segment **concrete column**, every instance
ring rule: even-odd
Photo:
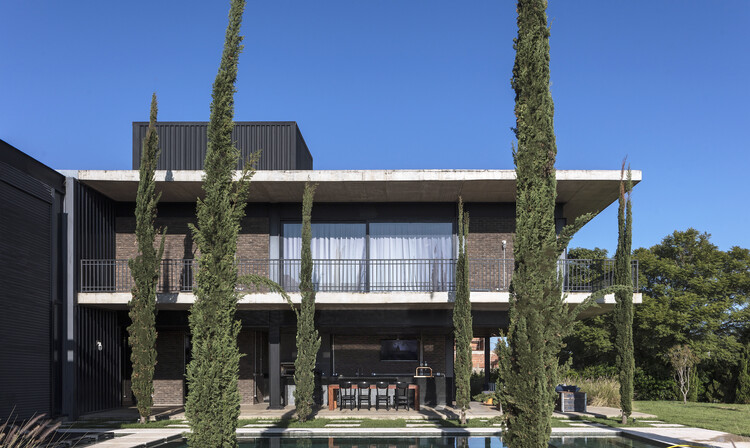
[[[485,382],[485,390],[489,390],[491,364],[490,337],[488,336],[484,338],[484,348]]]
[[[279,311],[271,311],[270,313],[268,338],[269,344],[268,360],[269,364],[269,405],[270,409],[281,409],[281,396],[280,371],[280,324],[281,316]]]
[[[63,206],[63,214],[62,225],[64,242],[63,247],[66,270],[64,281],[63,304],[63,342],[62,365],[62,412],[68,420],[75,420],[78,416],[76,397],[76,365],[75,352],[76,348],[74,308],[75,300],[75,249],[74,242],[75,226],[74,217],[75,179],[71,177],[66,177],[65,186],[66,191]]]

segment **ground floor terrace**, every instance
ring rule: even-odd
[[[322,309],[316,312],[316,323],[321,339],[315,372],[317,387],[316,400],[320,406],[336,409],[342,381],[351,381],[357,394],[363,394],[361,382],[367,382],[373,407],[379,393],[387,394],[390,408],[395,405],[396,383],[408,384],[408,403],[413,410],[425,406],[438,406],[453,403],[453,377],[454,345],[451,310],[436,308],[391,309]],[[241,310],[236,314],[242,325],[238,340],[240,353],[239,388],[243,405],[263,404],[275,410],[294,404],[294,363],[296,356],[296,321],[294,313],[288,308],[279,310]],[[83,370],[80,382],[84,390],[88,381],[100,382],[100,376],[119,372],[119,381],[108,382],[120,391],[121,403],[111,402],[109,407],[133,404],[129,381],[131,376],[126,330],[129,323],[126,310],[110,310],[88,307],[91,321],[87,333],[97,335],[89,342],[91,350],[81,346],[79,350]],[[154,375],[154,405],[159,406],[178,406],[184,404],[188,386],[185,379],[186,367],[191,358],[191,344],[187,310],[161,309],[157,316],[157,363]],[[486,358],[490,357],[489,337],[507,324],[507,312],[494,310],[474,311],[474,336],[486,338]],[[114,325],[103,326],[101,319],[109,319],[114,315]],[[118,332],[116,338],[98,334],[104,331]],[[377,391],[377,383],[388,384],[383,390]]]

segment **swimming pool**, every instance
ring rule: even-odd
[[[381,437],[374,436],[366,437],[289,437],[268,436],[268,437],[240,438],[240,448],[506,448],[499,437],[426,437],[422,436],[402,437],[385,436]],[[607,447],[630,448],[654,448],[664,446],[618,435],[594,435],[588,436],[577,435],[573,436],[553,436],[550,441],[550,446],[555,448],[568,447],[602,448]],[[166,448],[184,448],[188,446],[184,441],[163,446]]]

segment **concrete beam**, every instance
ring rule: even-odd
[[[502,202],[511,203],[515,201],[515,170],[313,170],[309,171],[258,171],[252,179],[249,198],[249,202],[268,203],[301,202],[305,181],[317,182],[316,202],[457,202],[460,194],[466,202]],[[564,204],[563,217],[570,220],[584,213],[598,213],[618,198],[620,170],[558,170],[557,203]],[[77,173],[80,181],[116,201],[131,202],[135,200],[139,173],[131,170],[82,170]],[[164,171],[155,173],[157,189],[164,202],[193,202],[204,194],[201,188],[203,171]],[[633,181],[636,185],[642,178],[641,171],[633,171]]]

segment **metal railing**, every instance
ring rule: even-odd
[[[366,260],[313,260],[313,285],[318,292],[388,292],[395,291],[428,292],[454,291],[456,259],[381,260],[370,259]],[[612,285],[614,281],[614,260],[568,260],[558,260],[558,270],[564,292],[593,292]],[[79,292],[129,292],[134,285],[127,260],[88,260],[82,260],[79,275]],[[471,291],[503,292],[508,291],[514,267],[514,259],[469,259],[469,282]],[[298,292],[301,261],[280,259],[237,259],[236,263],[239,277],[254,274],[269,278],[280,284],[288,292]],[[161,265],[157,291],[163,293],[192,292],[195,287],[196,259],[163,259]],[[267,292],[266,288],[240,282],[237,289],[246,292]],[[638,291],[638,263],[635,259],[632,263],[632,270],[634,290]]]

